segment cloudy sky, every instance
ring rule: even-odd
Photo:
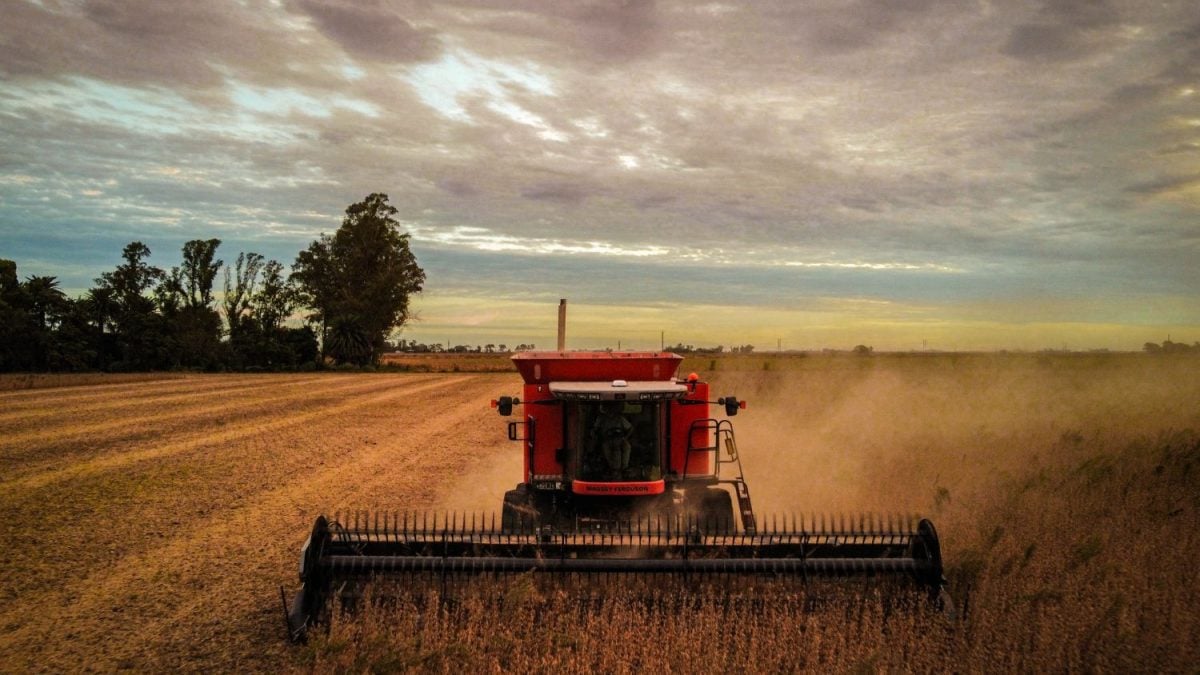
[[[7,0],[0,29],[0,257],[17,260],[19,275],[55,274],[75,293],[117,263],[124,243],[142,239],[160,267],[174,266],[187,239],[218,237],[226,262],[250,249],[289,264],[309,241],[338,227],[344,207],[372,192],[389,193],[429,278],[405,337],[430,342],[552,342],[558,297],[571,299],[571,346],[658,347],[659,341],[801,349],[869,344],[879,349],[1138,349],[1144,341],[1200,341],[1200,17],[1193,0],[803,1],[780,2],[277,0]]]

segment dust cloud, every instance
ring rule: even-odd
[[[477,448],[477,463],[471,471],[463,475],[452,492],[445,494],[433,507],[434,511],[455,513],[476,514],[487,519],[499,516],[505,492],[514,488],[523,479],[523,466],[522,443],[507,440],[507,423],[521,418],[518,411],[511,417],[503,417],[493,412],[486,417],[483,427],[491,441]],[[522,380],[514,375],[511,380],[497,380],[495,396],[520,394]],[[457,430],[450,429],[446,432],[453,437]]]
[[[1175,429],[1200,427],[1200,386],[1195,359],[1182,365],[1135,355],[940,355],[936,356],[810,357],[789,367],[757,372],[717,372],[710,375],[715,395],[735,394],[749,405],[734,421],[740,453],[756,511],[763,513],[931,513],[982,498],[996,485],[1057,461],[1073,441],[1119,441]]]

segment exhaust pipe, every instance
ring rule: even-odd
[[[565,350],[566,316],[567,299],[560,299],[558,311],[557,351],[561,352]]]

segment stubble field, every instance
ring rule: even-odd
[[[784,601],[748,612],[694,601],[677,611],[656,613],[614,594],[582,612],[567,588],[549,591],[525,578],[502,590],[503,607],[468,599],[451,612],[390,610],[338,623],[304,648],[285,643],[279,585],[294,589],[298,550],[316,514],[356,508],[493,510],[519,476],[520,458],[487,401],[520,386],[513,373],[216,375],[0,392],[0,601],[0,670],[404,671],[413,669],[720,670],[1192,670],[1200,659],[1200,574],[1200,361],[1143,356],[948,356],[698,360],[684,364],[714,382],[714,394],[736,393],[751,404],[735,421],[747,476],[759,512],[921,512],[933,518],[941,534],[953,594],[963,610],[958,621],[926,610],[895,617],[868,600],[813,614],[804,603]]]

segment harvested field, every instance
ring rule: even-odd
[[[221,375],[136,383],[0,393],[0,457],[4,467],[0,506],[6,545],[0,589],[0,670],[138,669],[273,670],[291,662],[295,650],[285,643],[279,584],[295,585],[298,548],[317,514],[347,506],[390,508],[404,504],[433,505],[477,459],[504,451],[487,401],[508,381],[505,377],[429,375]]]
[[[924,611],[897,613],[871,593],[812,605],[796,595],[767,606],[708,602],[700,592],[681,604],[641,601],[626,589],[578,599],[588,580],[548,586],[540,579],[518,578],[447,605],[429,595],[387,609],[364,612],[300,648],[285,643],[279,585],[294,589],[298,550],[316,514],[350,508],[494,510],[520,473],[520,458],[487,401],[518,389],[516,374],[368,374],[217,375],[0,392],[0,513],[6,542],[0,591],[0,671],[45,670],[369,671],[485,669],[590,671],[677,670],[1190,670],[1200,659],[1200,584],[1194,563],[1200,543],[1200,361],[1116,355],[1092,358],[1005,356],[721,361],[713,376],[714,394],[735,393],[751,406],[735,420],[750,487],[760,512],[918,511],[933,516],[943,539],[952,592],[965,609],[965,623]]]

